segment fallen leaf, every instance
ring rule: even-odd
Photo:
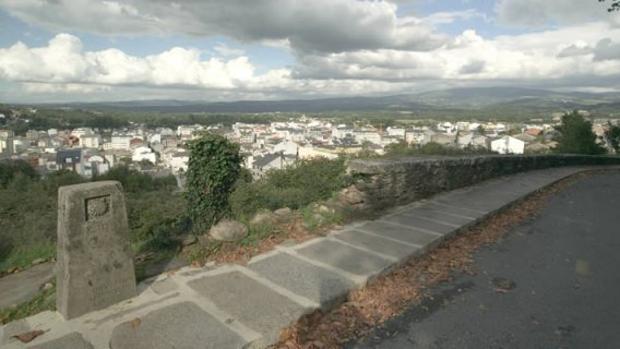
[[[23,343],[28,343],[30,342],[39,336],[45,333],[45,331],[41,330],[35,330],[31,331],[20,334],[13,336],[13,337],[18,339],[19,340]]]
[[[140,326],[141,322],[141,319],[140,318],[136,318],[130,322],[131,325],[133,329],[135,329]]]

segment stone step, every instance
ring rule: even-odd
[[[349,291],[362,286],[368,281],[413,256],[424,252],[458,229],[502,208],[532,192],[580,170],[576,167],[525,173],[498,179],[443,194],[399,208],[378,220],[355,223],[327,235],[295,246],[278,246],[276,250],[253,258],[246,267],[228,265],[199,268],[186,267],[174,273],[160,275],[157,279],[139,285],[139,296],[105,309],[66,321],[54,312],[47,312],[0,327],[0,344],[7,349],[26,347],[12,336],[35,329],[43,330],[44,334],[32,341],[27,347],[46,349],[67,348],[263,348],[277,341],[281,330],[297,321],[303,315],[320,308],[326,309],[345,299]]]

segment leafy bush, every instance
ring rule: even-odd
[[[175,188],[177,184],[174,176],[170,176],[158,178],[155,178],[124,166],[119,166],[111,169],[105,174],[94,178],[94,180],[100,181],[105,180],[113,180],[118,181],[122,184],[124,191],[134,193],[140,192]]]
[[[294,166],[279,170],[271,170],[262,178],[254,182],[240,181],[231,195],[230,201],[233,215],[237,217],[249,217],[261,209],[273,210],[284,207],[298,209],[316,201],[327,199],[347,184],[347,178],[345,172],[344,159],[329,160],[324,158],[298,161]]]
[[[0,187],[5,187],[17,176],[21,175],[30,179],[37,179],[38,175],[32,166],[31,166],[26,162],[22,160],[10,160],[8,161],[0,162]]]
[[[229,197],[240,174],[242,157],[239,153],[239,145],[228,141],[225,137],[214,134],[206,134],[199,139],[189,143],[190,156],[187,175],[187,187],[186,198],[188,202],[188,212],[196,226],[203,229],[214,224],[230,212]]]
[[[0,271],[16,266],[28,266],[35,258],[47,258],[54,254],[56,241],[58,188],[87,181],[72,171],[59,171],[40,178],[23,175],[32,171],[24,168],[19,171],[14,171],[5,187],[0,185],[0,259]],[[182,196],[174,193],[169,179],[152,179],[146,175],[125,169],[114,169],[109,176],[102,176],[97,179],[111,179],[120,180],[124,186],[132,191],[126,191],[126,197],[131,237],[134,242],[147,242],[153,246],[164,246],[169,237],[177,233],[178,226],[171,226],[169,222],[177,222],[185,211],[185,202]]]

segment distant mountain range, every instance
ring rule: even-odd
[[[411,94],[376,97],[346,97],[303,100],[247,101],[220,102],[165,100],[126,101],[118,102],[54,104],[46,106],[81,108],[103,110],[180,112],[243,113],[283,112],[304,112],[367,111],[382,110],[423,112],[427,111],[453,109],[457,110],[496,109],[511,109],[518,108],[545,111],[576,109],[608,108],[617,109],[620,105],[620,93],[557,92],[548,90],[505,87],[487,87],[483,88],[460,88]]]

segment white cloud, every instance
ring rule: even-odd
[[[618,76],[620,72],[620,29],[611,27],[604,23],[592,23],[542,32],[508,36],[500,36],[493,39],[484,39],[472,30],[466,31],[452,40],[452,42],[436,50],[428,52],[419,52],[396,50],[366,50],[299,57],[295,72],[297,78],[318,79],[324,78],[369,79],[388,81],[405,81],[425,79],[464,80],[511,80],[517,82],[556,79],[564,79],[574,77],[603,77]],[[598,48],[588,55],[572,55],[560,54],[572,45],[589,46]]]
[[[397,5],[384,1],[330,0],[296,1],[266,0],[248,2],[244,0],[189,0],[172,3],[168,0],[129,0],[125,1],[69,0],[0,0],[0,6],[12,14],[27,22],[55,30],[79,30],[104,35],[179,34],[201,36],[223,35],[244,42],[254,42],[287,40],[294,49],[301,51],[340,52],[349,50],[390,48],[424,50],[438,47],[445,38],[437,33],[427,24],[407,18],[397,18]]]
[[[59,34],[51,40],[47,46],[31,48],[21,43],[0,50],[0,80],[22,83],[24,92],[36,94],[62,93],[77,94],[107,92],[116,89],[132,88],[137,91],[156,88],[167,91],[168,95],[174,95],[170,89],[181,91],[212,91],[227,95],[241,96],[254,94],[285,95],[335,95],[379,93],[394,92],[403,85],[368,80],[326,79],[317,80],[313,79],[299,80],[292,78],[291,70],[284,68],[271,70],[261,75],[255,75],[253,64],[244,56],[226,60],[215,58],[201,60],[199,50],[176,47],[155,55],[139,57],[129,55],[117,49],[108,49],[100,51],[83,51],[81,42],[77,37],[67,34]],[[197,95],[192,92],[183,95]],[[148,93],[156,95],[152,89]]]
[[[117,49],[109,49],[101,51],[83,52],[81,42],[77,37],[67,34],[59,34],[51,40],[46,47],[30,48],[20,42],[6,49],[0,49],[0,78],[7,80],[20,82],[115,85],[138,85],[196,87],[216,89],[229,89],[243,86],[254,77],[254,67],[246,56],[227,60],[216,58],[200,60],[200,50],[175,47],[159,54],[142,57],[130,56]]]
[[[620,13],[607,13],[609,2],[600,2],[597,0],[500,0],[496,2],[495,10],[500,23],[530,27],[535,26],[543,26],[550,23],[572,24],[606,20],[615,25],[620,25]]]

